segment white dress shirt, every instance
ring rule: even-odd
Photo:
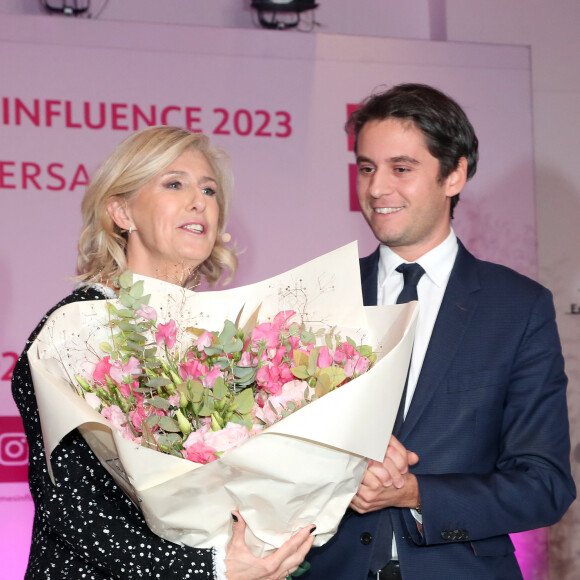
[[[449,236],[437,247],[420,257],[416,262],[422,266],[425,272],[419,281],[417,288],[419,305],[419,311],[407,386],[404,416],[407,414],[416,386],[428,345],[458,250],[457,239],[452,229]],[[397,298],[403,287],[403,275],[395,270],[399,265],[406,262],[387,246],[381,245],[377,279],[378,283],[377,305],[395,305]]]

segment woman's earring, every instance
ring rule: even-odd
[[[132,227],[130,227],[128,232],[129,234],[129,236],[132,232]]]
[[[223,243],[227,243],[231,240],[231,236],[229,233],[225,232],[221,234],[221,239]]]

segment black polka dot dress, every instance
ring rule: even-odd
[[[39,580],[164,579],[216,579],[214,549],[197,549],[178,545],[162,539],[149,530],[141,513],[116,484],[99,462],[77,429],[67,435],[53,453],[52,464],[56,484],[53,484],[48,474],[40,423],[26,352],[48,317],[50,311],[43,319],[31,336],[13,372],[12,388],[13,396],[21,414],[30,451],[29,462],[29,483],[35,509],[30,555],[25,580]],[[75,301],[105,299],[104,293],[95,287],[76,290],[53,309]]]

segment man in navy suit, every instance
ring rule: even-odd
[[[394,304],[404,285],[400,264],[419,264],[419,279],[416,289],[420,312],[402,412],[403,423],[395,429],[383,464],[371,461],[359,490],[334,537],[325,546],[312,550],[308,557],[312,569],[302,578],[321,580],[392,580],[509,580],[522,578],[508,534],[551,525],[561,518],[576,495],[569,464],[570,447],[564,367],[551,293],[539,284],[503,266],[481,261],[470,254],[456,237],[451,226],[453,212],[466,181],[475,174],[478,158],[478,142],[472,126],[460,106],[435,88],[409,83],[370,97],[350,118],[348,127],[354,134],[358,174],[357,189],[362,213],[380,244],[374,253],[360,261],[365,304]]]

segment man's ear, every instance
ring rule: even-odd
[[[132,227],[135,227],[129,215],[126,200],[114,196],[109,202],[107,206],[107,212],[116,225],[122,230],[128,230]]]
[[[461,192],[467,180],[467,173],[468,163],[466,157],[461,157],[456,168],[450,173],[446,179],[447,195],[449,197],[453,197]]]

